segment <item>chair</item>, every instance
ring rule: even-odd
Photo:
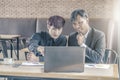
[[[111,49],[105,49],[105,53],[103,57],[103,63],[106,64],[113,64],[117,63],[118,57],[118,55],[116,51]]]
[[[5,58],[9,57],[8,56],[7,48],[6,41],[0,40],[0,49],[1,47],[0,52],[4,53],[3,56]]]

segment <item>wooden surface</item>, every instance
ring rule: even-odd
[[[8,35],[0,34],[0,39],[11,39],[16,38],[21,36],[19,35]]]
[[[45,78],[59,78],[74,79],[80,79],[95,80],[118,80],[119,77],[118,72],[118,66],[113,64],[111,64],[109,69],[92,68],[85,67],[85,69],[83,73],[54,73],[56,72],[46,73],[44,72],[44,68],[43,64],[42,66],[25,66],[21,65],[17,67],[13,67],[13,65],[8,65],[0,64],[0,76],[15,76],[30,77],[37,77],[42,78],[40,77]],[[18,62],[17,63],[18,65]],[[20,65],[20,62],[19,63]]]

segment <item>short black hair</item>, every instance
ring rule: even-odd
[[[77,16],[78,15],[79,15],[84,18],[88,18],[88,15],[86,11],[82,9],[76,9],[78,10],[74,10],[71,14],[71,20],[72,22],[76,20]]]
[[[65,21],[65,19],[63,17],[55,15],[56,16],[51,16],[48,20],[48,25],[52,26],[59,29],[60,28],[64,27]]]

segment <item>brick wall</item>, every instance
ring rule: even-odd
[[[115,0],[0,0],[0,17],[3,18],[9,17],[18,18],[47,18],[52,15],[60,15],[66,18],[69,18],[71,13],[74,9],[82,8],[86,10],[89,14],[90,18],[111,18],[113,15],[113,1]]]

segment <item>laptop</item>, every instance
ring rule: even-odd
[[[84,71],[85,55],[85,48],[81,47],[45,47],[44,62],[44,72],[82,72]]]

